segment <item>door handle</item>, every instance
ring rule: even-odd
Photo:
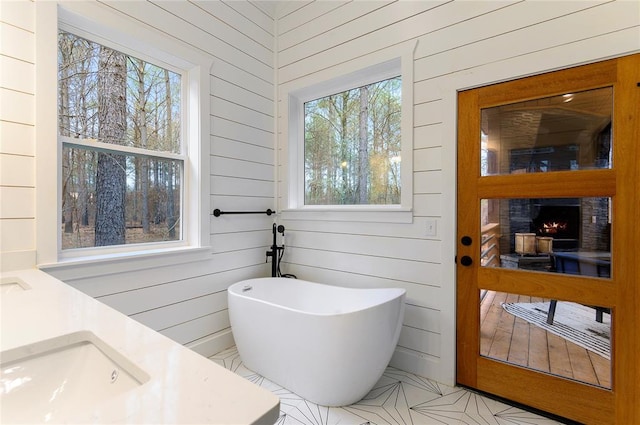
[[[462,257],[461,257],[460,261],[463,266],[470,266],[473,262],[472,258],[470,256],[466,256],[466,255]]]

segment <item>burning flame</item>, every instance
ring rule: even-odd
[[[557,231],[561,231],[566,230],[567,226],[567,222],[557,222],[553,221],[555,222],[551,222],[543,223],[543,225],[541,229],[540,229],[542,233],[547,234],[555,234],[559,232]]]

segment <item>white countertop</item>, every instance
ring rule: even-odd
[[[0,352],[79,331],[90,331],[149,375],[149,380],[135,388],[91,406],[80,406],[73,418],[67,418],[64,422],[101,423],[150,423],[228,424],[273,424],[279,416],[279,400],[276,396],[194,352],[39,270],[23,270],[0,274],[3,279],[17,277],[30,286],[30,290],[13,290],[0,296]]]

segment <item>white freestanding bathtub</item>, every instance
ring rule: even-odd
[[[228,290],[229,313],[234,337],[238,351],[246,367],[306,399],[319,405],[340,406],[352,404],[363,398],[379,380],[388,364],[397,344],[404,317],[405,290],[397,288],[369,289],[354,289],[285,278],[259,278],[242,281],[231,285]]]

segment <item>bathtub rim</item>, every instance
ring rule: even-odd
[[[394,301],[400,299],[401,304],[406,302],[406,289],[397,287],[387,287],[355,288],[316,282],[303,279],[295,279],[280,277],[260,277],[246,279],[236,282],[229,286],[227,290],[229,297],[236,297],[268,305],[289,311],[312,316],[342,316],[364,311],[374,308],[382,304]],[[253,297],[244,294],[240,288],[253,282],[261,280],[274,280],[279,280],[283,279],[294,280],[308,284],[322,286],[338,291],[343,290],[351,292],[364,292],[368,291],[385,292],[389,292],[393,295],[382,301],[367,305],[360,308],[339,312],[312,312],[288,306],[263,299],[259,297]]]

